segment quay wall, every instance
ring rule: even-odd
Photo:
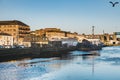
[[[76,50],[76,47],[73,47],[69,48],[20,48],[6,49],[0,49],[0,62],[5,61],[13,60],[27,58],[41,58],[42,56],[42,58],[46,57],[44,58],[49,57],[58,57],[64,54],[67,54],[71,51]]]

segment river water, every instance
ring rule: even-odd
[[[21,60],[14,60],[6,62],[1,62],[0,65],[0,80],[120,80],[120,46],[116,46],[118,47],[106,47],[104,48],[100,51],[89,52],[75,51],[71,52],[71,54],[65,55],[61,56],[63,57],[44,58],[37,58],[31,59],[29,58]],[[100,55],[87,55],[81,56],[81,54],[89,54],[92,53],[96,53]]]

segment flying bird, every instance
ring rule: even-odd
[[[112,7],[115,7],[116,4],[119,4],[119,2],[115,2],[113,3],[112,1],[108,2],[112,4]]]

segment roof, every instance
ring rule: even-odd
[[[0,21],[0,25],[17,25],[28,26],[28,25],[20,21],[16,20],[13,20],[9,21]]]

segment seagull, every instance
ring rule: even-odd
[[[116,4],[119,4],[119,2],[115,2],[113,3],[112,1],[108,2],[112,4],[112,7],[115,7]]]

